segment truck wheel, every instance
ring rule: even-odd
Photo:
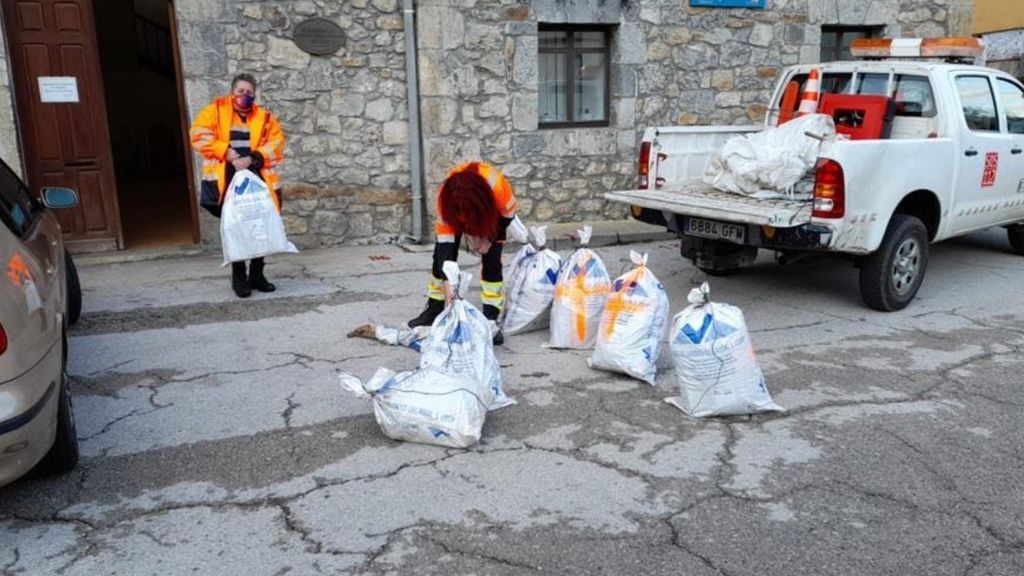
[[[1024,256],[1024,224],[1016,224],[1007,227],[1007,231],[1008,237],[1012,250],[1015,254]]]
[[[67,312],[68,324],[72,325],[76,323],[80,317],[82,305],[82,293],[77,269],[70,254],[65,251],[66,282],[67,284]]]
[[[913,216],[896,213],[890,222],[881,245],[878,250],[865,258],[860,269],[860,290],[863,301],[872,309],[889,312],[903,309],[912,301],[921,285],[926,272],[929,247],[927,229],[921,220]]]

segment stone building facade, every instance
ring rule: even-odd
[[[986,46],[986,65],[1004,71],[1024,80],[1024,5],[1003,0],[976,0],[973,20],[972,33],[984,39]]]
[[[492,160],[505,170],[521,198],[523,217],[531,221],[577,221],[626,217],[626,206],[602,201],[603,192],[635,186],[638,140],[645,126],[761,123],[766,111],[766,102],[782,66],[819,61],[823,25],[877,26],[887,36],[938,36],[965,31],[970,24],[970,3],[959,0],[771,0],[765,10],[697,8],[682,0],[637,0],[607,1],[537,0],[517,3],[499,0],[449,0],[420,3],[420,54],[424,144],[431,162],[427,169],[428,190],[436,190],[448,166],[459,159],[479,157]],[[537,129],[538,24],[605,24],[612,36],[611,117],[609,127]]]
[[[305,0],[272,2],[245,0],[179,0],[176,4],[186,92],[191,115],[226,90],[229,79],[241,70],[253,73],[260,80],[259,101],[276,116],[286,134],[287,146],[282,175],[285,185],[285,219],[292,240],[301,247],[393,239],[411,229],[409,149],[403,21],[399,0]],[[335,21],[345,32],[345,46],[331,57],[311,56],[290,40],[295,24],[313,16]],[[214,238],[216,222],[204,214],[204,238]]]
[[[494,163],[508,175],[520,199],[521,215],[529,222],[584,221],[626,217],[626,207],[603,201],[603,192],[635,185],[638,140],[645,126],[758,123],[762,120],[768,95],[782,66],[819,61],[823,25],[869,26],[888,36],[939,36],[969,32],[973,0],[768,0],[765,9],[697,8],[687,0],[417,0],[415,6],[425,196],[424,230],[429,233],[436,189],[452,165],[477,158]],[[174,0],[178,43],[189,118],[215,96],[224,93],[233,73],[250,71],[261,80],[259,99],[280,121],[289,140],[282,175],[285,185],[285,216],[291,237],[300,247],[395,240],[412,230],[410,151],[404,28],[401,0]],[[610,40],[608,126],[547,128],[538,125],[539,28],[557,23],[602,26]],[[290,37],[297,23],[314,16],[334,21],[346,32],[343,46],[336,54],[315,57],[299,49]],[[6,72],[0,79],[0,151],[9,162],[18,155]],[[203,241],[216,242],[217,222],[203,214],[201,225]],[[7,63],[0,51],[0,73]]]

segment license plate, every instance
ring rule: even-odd
[[[698,218],[689,218],[685,220],[684,233],[691,236],[706,238],[717,239],[739,244],[744,244],[746,230],[745,226]]]

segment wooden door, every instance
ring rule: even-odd
[[[3,13],[9,46],[8,54],[14,80],[15,98],[29,186],[34,192],[45,186],[66,186],[76,189],[81,201],[76,209],[57,211],[69,248],[75,251],[113,250],[123,247],[105,101],[91,0],[3,0]]]

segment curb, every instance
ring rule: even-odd
[[[677,236],[661,227],[634,220],[605,220],[607,221],[555,223],[547,225],[547,247],[557,251],[572,250],[578,246],[577,231],[585,224],[594,228],[589,246],[595,248],[655,241],[674,240]],[[81,266],[89,266],[152,261],[181,258],[207,256],[220,253],[216,248],[201,245],[134,250],[106,253],[83,253],[74,255],[75,263]],[[426,244],[397,244],[403,251],[414,253],[433,252],[433,243]],[[523,244],[509,241],[504,248],[506,253],[518,251]],[[344,248],[345,244],[323,248]]]
[[[557,251],[574,249],[578,246],[577,231],[585,224],[593,227],[593,233],[588,246],[595,248],[655,241],[673,240],[677,238],[676,234],[668,231],[663,226],[657,226],[634,220],[607,220],[609,221],[557,223],[548,225],[547,234],[547,247]],[[517,250],[522,245],[518,243],[507,243],[506,252]]]

